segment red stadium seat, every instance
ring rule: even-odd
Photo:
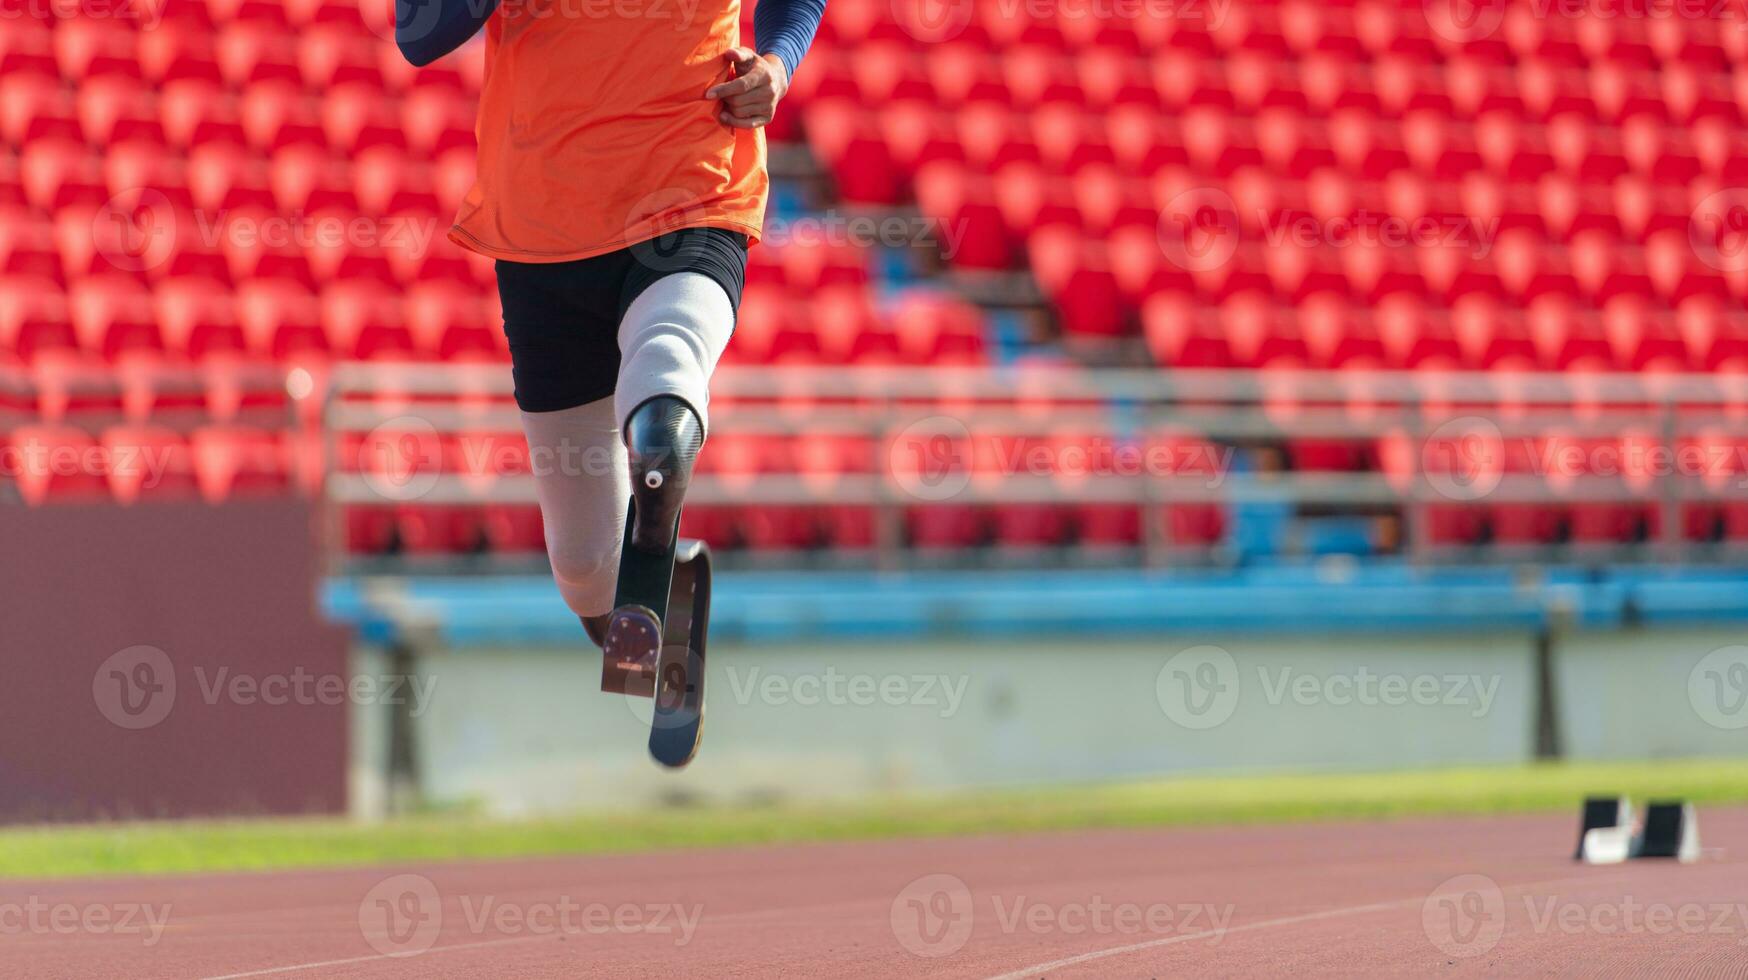
[[[189,436],[196,480],[202,496],[209,501],[218,501],[240,496],[281,494],[290,488],[290,469],[286,446],[280,435],[270,431],[239,427],[208,426],[198,429]]]

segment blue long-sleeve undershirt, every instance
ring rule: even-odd
[[[824,13],[827,0],[757,0],[754,15],[755,50],[760,54],[776,54],[784,64],[789,78],[793,78],[813,39]]]
[[[396,43],[406,59],[416,66],[425,66],[461,46],[482,27],[499,5],[499,0],[396,0]],[[808,50],[824,13],[827,0],[758,0],[753,14],[757,53],[777,55],[792,78]]]
[[[415,66],[425,66],[460,47],[482,27],[499,5],[499,0],[395,0],[395,40],[404,57]]]

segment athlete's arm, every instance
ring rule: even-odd
[[[422,67],[455,50],[475,34],[486,22],[499,5],[499,0],[399,0],[395,5],[396,14],[395,37],[398,48],[411,64]]]
[[[738,128],[758,128],[770,122],[791,78],[808,49],[824,12],[826,0],[758,0],[754,15],[757,52],[738,47],[724,53],[724,58],[734,67],[736,78],[707,89],[704,98],[722,101],[719,117],[724,124]]]
[[[809,48],[825,11],[827,0],[758,0],[754,13],[754,29],[758,54],[776,54],[782,62],[787,78],[792,78]]]

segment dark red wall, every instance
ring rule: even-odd
[[[312,686],[277,705],[208,689],[222,676],[276,684],[275,678],[347,678],[347,636],[321,620],[316,607],[317,565],[308,503],[287,498],[208,505],[194,503],[29,507],[0,505],[0,822],[341,811],[345,805],[349,709],[344,696]]]

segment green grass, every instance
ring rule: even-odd
[[[373,823],[324,818],[134,823],[0,829],[0,877],[21,878],[228,871],[634,851],[662,848],[1120,827],[1144,827],[1573,810],[1586,792],[1620,792],[1637,798],[1681,796],[1702,804],[1748,800],[1748,759],[1470,768],[1391,773],[1200,777],[924,798],[889,799],[846,805],[675,808],[620,814],[510,821],[457,814],[431,814]]]

